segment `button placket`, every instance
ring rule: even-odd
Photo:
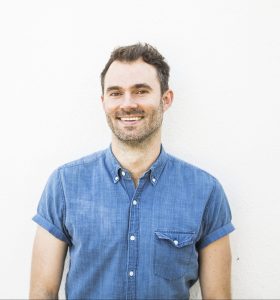
[[[138,242],[139,242],[138,238],[139,226],[139,210],[140,208],[138,204],[142,190],[147,178],[143,179],[140,179],[139,184],[135,191],[130,204],[129,224],[128,241],[128,252],[127,273],[129,279],[127,283],[127,299],[136,299],[136,287],[137,267],[139,247]]]

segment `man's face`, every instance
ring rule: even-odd
[[[159,130],[161,126],[163,117],[163,113],[166,108],[163,103],[163,97],[161,94],[160,85],[155,67],[146,63],[142,59],[132,62],[126,62],[114,61],[111,65],[106,74],[104,82],[104,95],[102,96],[103,106],[107,119],[108,124],[116,138],[123,142],[132,145],[136,145],[155,135]]]

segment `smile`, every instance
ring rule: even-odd
[[[132,117],[119,117],[117,118],[121,123],[122,124],[125,126],[127,125],[131,126],[138,125],[144,117],[140,116],[134,116]]]
[[[123,117],[119,119],[122,121],[137,121],[142,119],[144,117]]]

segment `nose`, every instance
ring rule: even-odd
[[[135,100],[132,96],[131,93],[128,92],[124,94],[120,107],[121,108],[125,109],[126,108],[136,108],[138,105]]]

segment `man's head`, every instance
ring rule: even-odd
[[[102,82],[102,101],[108,124],[117,140],[132,146],[138,146],[142,143],[153,139],[160,140],[160,131],[164,113],[172,103],[173,95],[172,91],[168,87],[169,67],[157,50],[146,44],[144,45],[138,44],[131,46],[118,48],[114,51],[101,76]],[[149,60],[150,63],[144,60]]]
[[[163,56],[157,51],[157,49],[146,43],[144,44],[139,43],[133,45],[120,47],[116,48],[111,54],[110,58],[106,64],[101,74],[101,81],[102,93],[104,93],[104,82],[106,74],[110,66],[114,61],[129,62],[133,62],[141,58],[145,62],[155,67],[160,84],[162,94],[167,91],[169,87],[168,83],[169,79],[169,74],[170,68],[166,61],[165,61]]]

